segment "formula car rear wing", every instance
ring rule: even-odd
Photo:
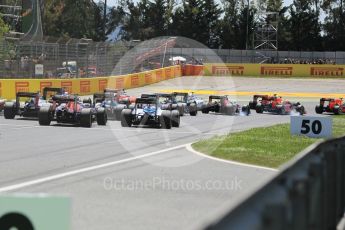
[[[157,102],[156,98],[149,97],[147,98],[137,98],[136,100],[136,104],[156,104]]]
[[[188,93],[178,92],[173,92],[173,95],[188,96]]]
[[[48,92],[55,92],[55,94],[60,94],[60,95],[64,94],[65,90],[62,88],[46,87],[43,90],[43,95],[42,97],[45,101],[47,98]]]
[[[117,93],[121,91],[124,91],[124,89],[114,89],[106,88],[105,90],[104,88],[104,93],[108,93],[106,92],[113,93]]]
[[[336,99],[334,98],[322,98],[321,97],[320,102],[325,101],[333,101]],[[340,99],[342,99],[341,97]]]
[[[260,98],[263,100],[274,100],[274,96],[266,95],[262,95],[258,94],[253,96],[253,101],[255,102]]]
[[[225,96],[211,95],[210,95],[209,98],[209,100],[216,99],[222,99],[227,97]]]
[[[52,98],[52,100],[57,102],[60,103],[64,103],[64,102],[66,103],[70,101],[75,101],[77,97],[78,96],[70,95],[54,95]]]
[[[157,93],[156,95],[159,97],[173,98],[175,96],[173,94],[163,93]]]
[[[27,97],[32,98],[36,97],[40,94],[36,92],[35,93],[31,92],[17,92],[16,95],[17,98],[23,97]]]
[[[141,94],[141,98],[157,98],[157,95],[155,94]]]

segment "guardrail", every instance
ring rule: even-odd
[[[313,146],[300,154],[292,161],[283,167],[279,174],[275,176],[267,183],[243,201],[238,204],[234,209],[205,229],[209,230],[232,229],[248,229],[252,230],[259,229],[311,229],[315,230],[322,229],[338,229],[344,229],[344,225],[345,199],[345,137],[331,140]]]

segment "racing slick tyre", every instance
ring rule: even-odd
[[[322,114],[323,112],[323,107],[319,105],[318,104],[315,108],[315,112],[318,114]]]
[[[285,106],[280,107],[282,108],[278,108],[278,114],[281,115],[286,115],[286,113]]]
[[[207,114],[209,113],[209,110],[207,106],[205,105],[203,105],[202,108],[202,113]]]
[[[184,104],[180,103],[177,104],[177,109],[179,113],[180,116],[184,116],[184,110],[185,112]]]
[[[256,103],[254,101],[250,101],[249,104],[249,108],[251,109],[255,109],[256,107]]]
[[[178,105],[176,104],[171,104],[171,110],[178,110]]]
[[[255,109],[256,111],[256,113],[263,113],[263,109],[264,111],[263,106],[259,105],[257,105]]]
[[[175,110],[171,112],[171,119],[172,127],[179,127],[180,125],[180,115],[178,111]]]
[[[161,127],[167,129],[171,129],[172,125],[172,115],[171,111],[162,111],[162,113],[160,117],[159,116],[160,122]]]
[[[242,106],[241,110],[242,114],[246,115],[247,117],[250,113],[250,109],[251,110],[250,106]]]
[[[49,126],[51,122],[52,118],[52,112],[50,108],[51,107],[41,107],[38,113],[38,117],[39,125],[44,126]]]
[[[123,109],[121,112],[121,119],[120,117],[121,122],[121,126],[124,127],[131,127],[132,125],[132,110],[130,109]]]
[[[231,105],[226,105],[223,110],[224,110],[224,114],[227,115],[231,116],[235,114],[236,110],[235,106]]]
[[[92,125],[92,114],[91,109],[87,108],[81,110],[80,120],[80,124],[83,128],[84,127],[90,128]]]
[[[190,116],[196,116],[198,111],[196,103],[191,103],[189,106],[189,112]]]
[[[122,112],[126,107],[126,105],[120,104],[118,106],[117,104],[114,110],[115,118],[115,120],[119,120],[117,121],[121,120],[121,116]]]
[[[306,114],[305,107],[303,106],[301,106],[297,108],[297,112],[301,115],[302,115]]]
[[[106,113],[104,108],[99,108],[98,107],[96,116],[97,124],[100,125],[105,126],[107,122],[107,113]]]
[[[334,106],[333,112],[334,110],[334,115],[338,115],[342,112],[340,106],[336,105],[337,106]]]
[[[5,119],[14,119],[14,118],[16,114],[15,103],[13,102],[6,102],[4,106],[4,115]]]
[[[218,104],[214,106],[214,112],[216,113],[220,113],[221,111],[221,106]]]

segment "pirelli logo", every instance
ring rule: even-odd
[[[158,81],[162,81],[163,79],[162,70],[158,70],[157,72],[156,70],[156,80]]]
[[[133,75],[135,76],[131,76],[131,85],[132,87],[136,87],[139,86],[139,76],[137,75]]]
[[[15,89],[16,93],[19,92],[29,92],[29,82],[16,82],[15,85]]]
[[[311,76],[344,76],[344,68],[338,67],[311,67],[310,72]]]
[[[40,82],[40,92],[43,93],[43,89],[47,87],[52,87],[52,82]]]
[[[213,66],[212,69],[212,74],[215,75],[229,75],[242,76],[244,73],[244,66]]]
[[[149,84],[152,83],[152,74],[150,73],[146,73],[145,76],[145,84]]]
[[[166,79],[170,79],[172,75],[171,73],[171,69],[170,68],[165,70]]]
[[[73,93],[72,81],[62,81],[61,84],[61,89],[62,87],[65,91],[69,93]]]
[[[293,67],[278,67],[262,66],[261,69],[261,75],[276,76],[291,76],[293,73]]]
[[[175,74],[180,72],[181,70],[181,66],[179,65],[177,66],[175,66]]]
[[[2,82],[0,80],[0,96],[2,96]]]
[[[120,77],[122,78],[117,78],[116,81],[116,88],[121,89],[125,88],[124,87],[124,78]]]
[[[80,81],[80,92],[83,93],[89,93],[91,90],[91,83],[88,79],[87,82],[85,79],[84,81]]]
[[[109,79],[102,79],[98,81],[98,85],[99,91],[103,91],[107,88],[108,80]]]

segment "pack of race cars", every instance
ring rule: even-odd
[[[248,105],[240,105],[235,101],[231,100],[228,96],[210,95],[207,102],[191,93],[184,93],[180,92],[166,93],[144,94],[137,98],[129,95],[122,89],[106,89],[101,93],[95,93],[92,98],[82,100],[78,95],[69,94],[61,88],[48,88],[43,88],[43,96],[38,92],[17,92],[15,100],[11,101],[0,100],[0,112],[3,111],[5,119],[13,119],[17,116],[31,118],[37,118],[40,125],[47,126],[54,122],[61,124],[73,124],[85,127],[91,127],[95,121],[99,125],[106,125],[109,119],[120,121],[122,127],[141,126],[151,126],[169,129],[172,127],[179,127],[181,117],[187,114],[191,116],[197,116],[199,111],[205,114],[213,113],[232,116],[237,115],[249,116],[252,109],[260,114],[265,112],[279,115],[296,114],[304,115],[306,112],[305,107],[298,102],[292,102],[277,95],[253,95],[253,98]],[[342,98],[321,98],[319,104],[314,108],[317,114],[327,113],[340,114],[345,113],[345,103]]]

